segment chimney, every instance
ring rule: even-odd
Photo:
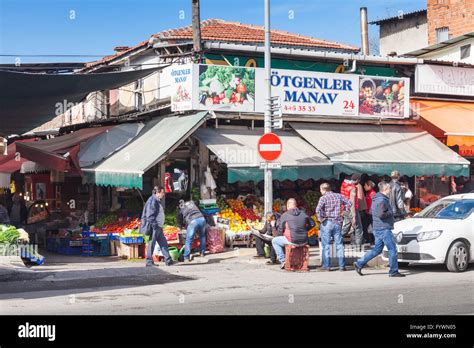
[[[116,46],[115,48],[114,46],[114,51],[117,53],[121,53],[125,51],[131,49],[127,46]]]
[[[201,43],[201,38],[200,15],[200,0],[192,0],[192,21],[193,39],[193,43],[194,59],[196,63],[200,63],[200,55],[202,50]]]
[[[362,49],[362,53],[365,55],[369,55],[368,36],[368,27],[367,12],[367,8],[365,7],[361,7],[360,10],[360,21],[361,31]]]

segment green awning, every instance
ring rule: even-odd
[[[127,145],[104,160],[96,164],[82,168],[87,182],[99,185],[142,189],[143,186],[142,177],[145,172],[163,159],[195,131],[205,120],[208,114],[207,112],[200,112],[195,114],[186,116],[178,116],[162,117],[149,121],[134,140]]]
[[[412,176],[432,175],[437,176],[469,176],[469,162],[425,131],[413,126],[382,125],[342,124],[330,124],[300,123],[292,122],[290,126],[316,148],[327,156],[334,165],[334,171],[336,175],[343,173],[349,174],[356,173],[363,173],[379,175],[389,175],[392,170],[399,170],[403,175]]]
[[[263,171],[259,167],[262,161],[257,152],[257,144],[259,139],[263,134],[263,129],[258,130],[221,128],[216,129],[208,128],[200,128],[194,135],[203,143],[223,162],[227,164],[228,170],[228,182],[232,183],[240,181],[258,181],[263,180]],[[273,179],[278,180],[316,179],[333,177],[332,164],[327,158],[293,131],[275,131],[282,141],[282,154],[275,162],[281,163],[282,169],[273,169]]]

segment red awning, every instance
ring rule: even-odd
[[[18,140],[11,144],[7,148],[7,156],[0,155],[0,173],[5,173],[10,174],[20,170],[23,163],[27,160],[21,156],[16,157],[17,149],[17,144],[24,143],[30,143],[35,141],[35,139],[26,139],[22,140]]]
[[[80,170],[77,155],[80,148],[80,144],[110,129],[115,126],[102,126],[104,127],[87,128],[81,129],[75,132],[54,138],[45,140],[41,140],[34,143],[22,143],[18,145],[17,151],[25,158],[31,161],[38,163],[43,166],[58,171],[68,171],[73,168]]]

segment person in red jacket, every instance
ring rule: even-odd
[[[375,184],[373,181],[369,180],[364,184],[364,189],[366,192],[365,198],[366,200],[367,209],[365,217],[362,222],[363,226],[364,232],[366,232],[368,237],[368,241],[370,244],[374,244],[374,237],[372,233],[369,233],[369,227],[372,223],[371,207],[373,202],[373,196],[377,193],[374,189]]]
[[[345,179],[341,186],[340,193],[342,195],[351,201],[352,205],[351,209],[350,214],[345,214],[342,230],[343,235],[346,235],[347,233],[351,233],[351,242],[354,244],[359,245],[363,244],[363,231],[360,213],[359,212],[359,201],[357,192],[358,192],[357,186],[360,182],[361,174],[355,173],[350,179],[348,178]]]

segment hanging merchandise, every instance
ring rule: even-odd
[[[170,193],[172,192],[171,183],[172,180],[171,175],[170,173],[165,173],[165,177],[164,184],[165,191],[166,193]]]

